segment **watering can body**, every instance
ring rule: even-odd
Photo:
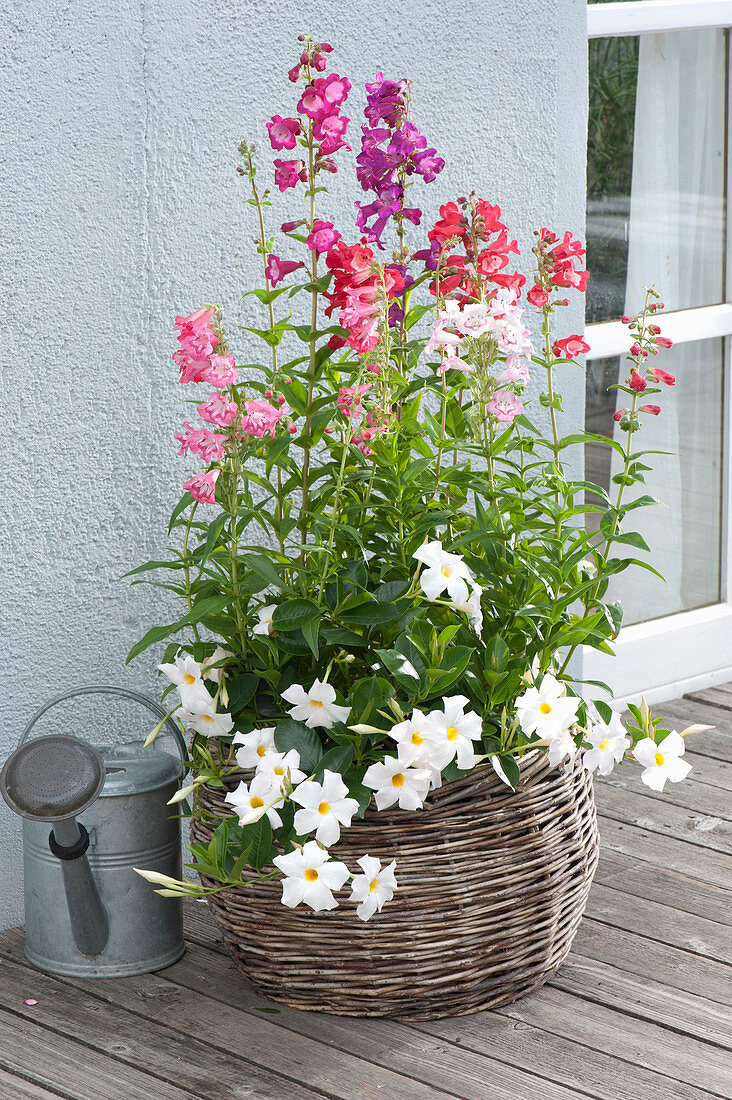
[[[92,957],[80,953],[74,941],[64,889],[62,865],[49,848],[49,827],[47,822],[23,819],[23,844],[25,885],[25,954],[28,960],[43,971],[68,976],[124,977],[159,970],[175,962],[184,952],[181,899],[161,897],[133,868],[138,867],[157,871],[174,878],[181,878],[181,844],[179,809],[166,804],[176,791],[185,766],[182,759],[167,752],[144,750],[138,743],[110,748],[95,746],[105,764],[105,782],[99,797],[78,818],[89,834],[87,857],[96,886],[109,921],[109,937],[102,952]],[[136,694],[119,688],[114,692],[138,699],[157,713],[157,705]],[[175,741],[186,751],[178,731]],[[96,689],[81,689],[83,694]]]

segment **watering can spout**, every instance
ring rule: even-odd
[[[69,914],[72,937],[79,952],[90,957],[101,955],[109,940],[109,920],[86,855],[89,844],[89,834],[84,826],[72,818],[56,822],[49,836],[49,846],[53,854],[61,860],[64,886]]]

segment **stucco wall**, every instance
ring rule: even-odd
[[[499,204],[525,252],[535,225],[584,228],[585,0],[363,0],[358,4],[286,0],[77,0],[72,4],[27,0],[5,5],[2,58],[2,349],[5,428],[0,526],[0,593],[3,621],[0,759],[11,749],[33,709],[52,694],[78,684],[104,680],[156,692],[153,651],[125,670],[128,646],[150,625],[173,618],[166,595],[119,580],[124,570],[161,551],[165,520],[189,467],[176,457],[172,434],[183,420],[185,394],[175,381],[171,319],[205,301],[223,301],[232,323],[245,317],[238,298],[256,272],[247,207],[235,171],[237,142],[248,136],[266,152],[265,122],[273,112],[292,113],[292,87],[283,75],[297,57],[296,34],[307,30],[335,44],[334,67],[354,82],[348,113],[358,126],[363,82],[377,72],[414,78],[415,118],[448,163],[438,182],[420,192],[428,218],[447,200],[474,187]],[[0,802],[0,928],[22,920],[20,824]],[[105,725],[104,707],[86,704],[60,713],[54,726],[94,738]],[[335,179],[330,211],[345,225],[351,224],[354,189],[344,172]],[[582,379],[577,371],[564,402],[574,423],[582,416]],[[275,206],[273,225],[293,212],[292,192]],[[567,319],[567,332],[583,331],[580,306]]]

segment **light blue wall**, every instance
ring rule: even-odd
[[[586,81],[585,0],[361,0],[357,3],[285,0],[76,0],[73,4],[28,0],[10,5],[0,61],[3,148],[1,205],[3,301],[0,335],[5,403],[0,546],[0,594],[3,622],[0,758],[8,754],[34,707],[54,693],[77,684],[102,680],[155,691],[154,653],[124,669],[127,648],[148,626],[175,618],[165,594],[119,581],[126,568],[159,554],[167,516],[189,467],[174,455],[173,433],[184,419],[186,393],[174,381],[172,317],[210,300],[225,303],[232,323],[247,316],[237,301],[257,272],[249,241],[252,230],[235,170],[237,142],[254,137],[265,153],[265,122],[273,112],[292,113],[292,88],[283,74],[297,59],[296,35],[306,30],[335,44],[334,67],[355,84],[348,113],[356,130],[363,94],[359,86],[378,71],[414,79],[414,117],[448,163],[440,179],[421,193],[428,218],[441,202],[472,189],[499,204],[525,252],[537,225],[583,230]],[[19,823],[0,802],[0,928],[23,919]],[[59,713],[57,726],[94,738],[105,712],[89,706]],[[352,217],[353,186],[344,173],[335,180],[331,212],[345,226]],[[564,403],[575,423],[582,415],[582,381],[577,371]],[[579,306],[567,319],[567,333],[583,330]],[[291,217],[296,201],[287,195],[274,214]]]

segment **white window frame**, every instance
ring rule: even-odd
[[[676,311],[663,314],[664,333],[677,343],[724,337],[722,502],[721,601],[707,607],[679,613],[622,628],[615,644],[615,658],[585,648],[582,677],[613,683],[617,701],[639,701],[641,695],[650,703],[661,702],[684,693],[732,680],[732,439],[732,373],[729,366],[732,347],[732,300],[720,304]],[[639,0],[632,2],[587,5],[588,38],[630,36],[693,29],[732,29],[732,0]],[[627,351],[627,328],[619,321],[587,325],[587,338],[592,350],[586,355],[588,360],[617,356]],[[726,295],[729,299],[732,286],[732,202],[728,196],[727,229]],[[728,179],[732,180],[732,129],[728,141]],[[729,118],[732,103],[727,104]]]

